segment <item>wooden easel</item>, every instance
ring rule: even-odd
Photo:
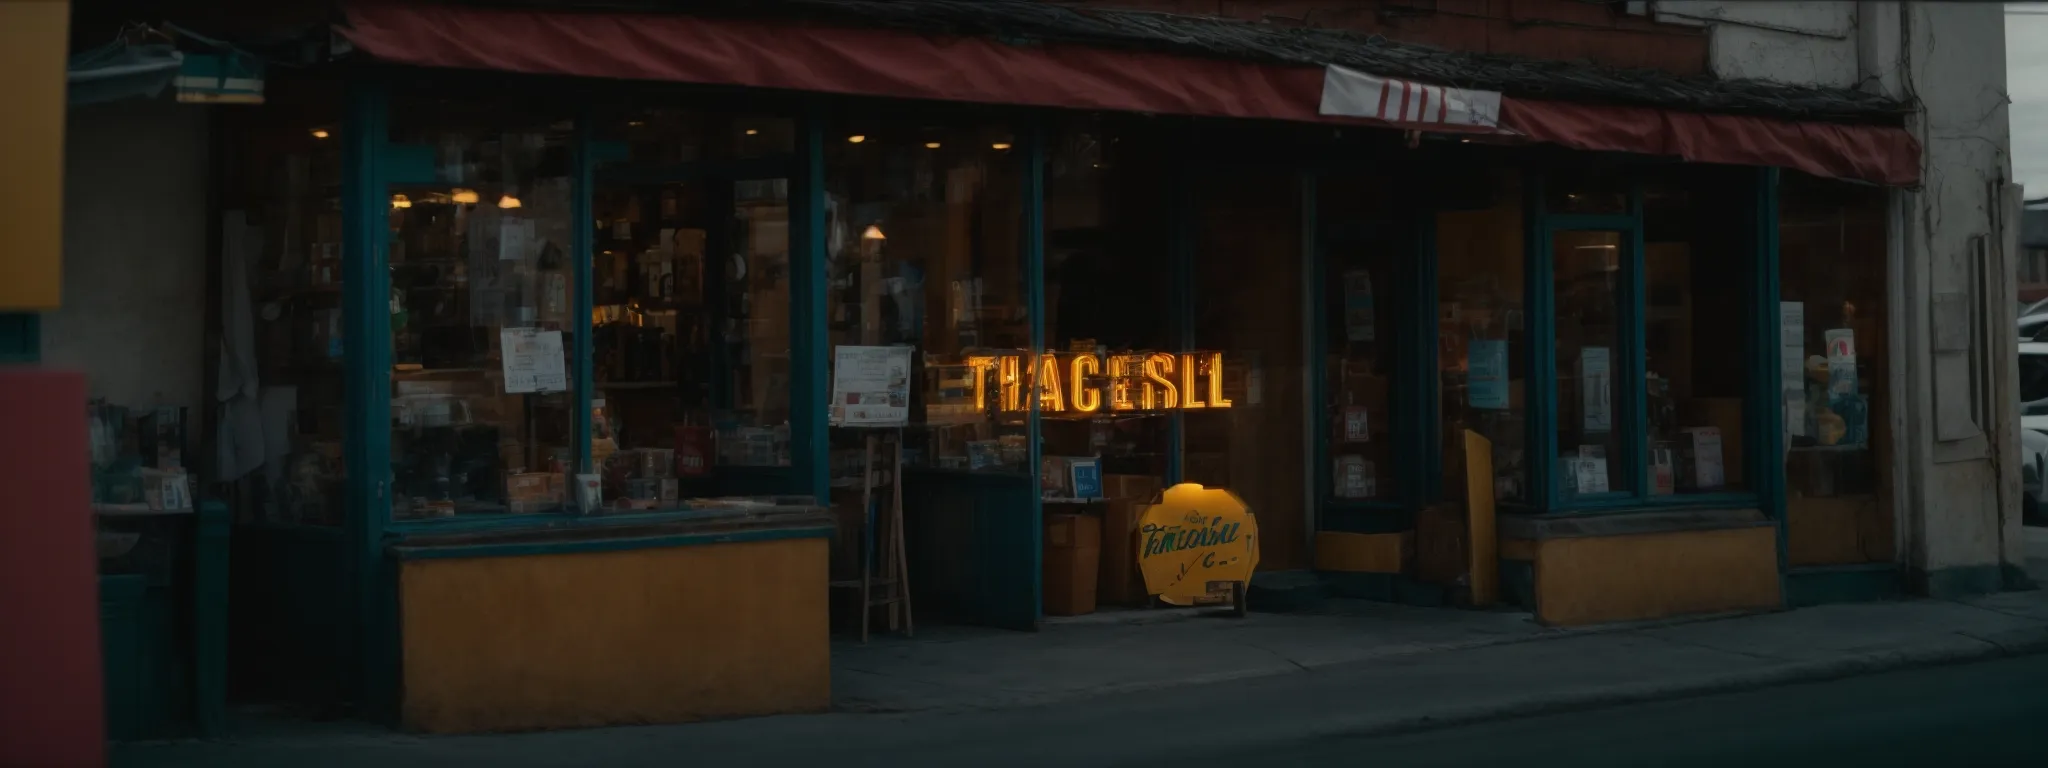
[[[903,529],[901,472],[902,432],[897,428],[885,440],[880,432],[870,432],[865,439],[861,503],[864,522],[860,552],[862,574],[859,579],[832,582],[832,587],[859,588],[861,601],[861,643],[866,644],[870,633],[870,624],[875,607],[888,606],[889,631],[903,631],[906,637],[914,636],[914,623],[909,589]],[[876,494],[885,485],[889,496],[884,510],[878,510]],[[885,461],[878,466],[878,454]]]

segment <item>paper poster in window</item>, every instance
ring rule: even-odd
[[[1590,433],[1603,433],[1613,431],[1611,400],[1611,355],[1608,347],[1586,347],[1581,350],[1579,361],[1579,380],[1583,421],[1583,431]]]
[[[1510,407],[1506,340],[1474,339],[1469,344],[1467,350],[1468,388],[1468,400],[1470,407],[1478,409],[1505,410]]]
[[[1802,302],[1781,302],[1780,333],[1781,385],[1785,424],[1788,436],[1806,436],[1806,397],[1804,387],[1805,352],[1804,343],[1804,311]]]
[[[561,332],[531,328],[506,328],[501,330],[501,351],[505,390],[508,394],[560,392],[567,390],[566,369]]]
[[[1345,406],[1343,413],[1343,428],[1344,440],[1348,442],[1370,442],[1369,410],[1364,406],[1354,406]]]
[[[829,410],[830,423],[837,426],[858,427],[903,427],[908,421],[908,395],[912,347],[838,346],[834,348],[834,373]]]
[[[1855,395],[1858,388],[1854,331],[1848,328],[1829,329],[1824,334],[1830,394],[1838,396]]]

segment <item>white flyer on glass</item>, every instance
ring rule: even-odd
[[[567,387],[565,359],[561,332],[531,328],[506,328],[501,330],[501,349],[503,373],[506,393],[541,393],[566,391]]]
[[[1581,350],[1579,371],[1583,416],[1583,431],[1590,433],[1604,433],[1612,431],[1611,384],[1611,357],[1609,347],[1587,347]]]
[[[1804,311],[1802,302],[1781,302],[1780,317],[1781,398],[1783,402],[1785,425],[1789,436],[1804,436],[1806,417],[1804,382],[1805,353],[1804,342]]]
[[[904,427],[908,420],[908,400],[912,348],[907,346],[835,346],[834,351],[834,373],[828,419],[832,425],[852,427]]]

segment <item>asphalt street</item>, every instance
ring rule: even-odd
[[[1929,766],[2048,766],[2048,656],[2037,655],[1962,666],[1939,667],[1651,704],[1503,721],[1499,723],[1378,738],[1329,738],[1225,753],[1203,762],[1224,765],[1369,765],[1379,768],[1500,765],[1531,766],[1703,766],[1757,768],[1780,765]]]

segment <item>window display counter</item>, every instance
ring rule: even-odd
[[[830,704],[830,665],[827,602],[830,516],[809,497],[695,500],[687,512],[584,518],[558,527],[495,532],[405,535],[388,549],[397,569],[402,726],[409,730],[450,733],[682,722],[708,718],[820,711]]]

